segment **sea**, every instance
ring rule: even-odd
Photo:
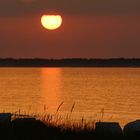
[[[122,127],[127,123],[135,120],[140,119],[140,68],[98,68],[94,67],[90,68],[85,67],[79,68],[78,67],[72,68],[69,67],[65,68],[58,67],[54,68],[48,67],[46,68],[0,68],[0,112],[10,112],[14,113],[19,112],[23,114],[45,114],[58,114],[63,117],[70,115],[71,119],[80,121],[82,119],[89,121],[96,121],[119,122]]]

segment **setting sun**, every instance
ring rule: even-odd
[[[60,27],[62,23],[62,17],[59,15],[43,15],[41,18],[41,23],[43,27],[49,30],[54,30]]]

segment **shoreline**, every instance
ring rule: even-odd
[[[61,125],[55,120],[51,120],[51,118],[47,117],[47,118],[43,120],[30,116],[19,116],[13,119],[11,119],[13,114],[9,113],[0,113],[0,132],[3,132],[1,136],[5,140],[34,140],[102,140],[106,139],[111,140],[133,140],[140,139],[140,120],[137,120],[133,122],[128,122],[123,129],[120,127],[119,123],[115,122],[100,122],[102,121],[91,123],[85,123],[82,121],[78,123],[72,124],[71,123],[66,125],[62,124]],[[5,134],[10,134],[8,135]]]
[[[102,67],[129,67],[140,68],[140,58],[129,58],[131,59],[120,58],[102,59],[84,59],[80,58],[64,59],[42,59],[38,58],[30,59],[24,58],[26,59],[20,59],[6,58],[4,59],[0,58],[0,67]]]

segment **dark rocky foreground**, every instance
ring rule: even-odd
[[[17,118],[13,120],[11,120],[11,118],[12,114],[8,113],[0,113],[0,140],[50,140],[140,140],[140,122],[139,120],[129,123],[125,126],[123,130],[121,128],[119,124],[120,123],[116,123],[112,122],[113,123],[105,122],[96,122],[95,127],[95,129],[93,125],[93,129],[89,129],[88,127],[84,127],[83,129],[77,128],[72,128],[68,127],[58,126],[47,124],[45,124],[39,120],[37,120],[34,118],[29,117],[27,118]]]

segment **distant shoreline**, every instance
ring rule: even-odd
[[[140,66],[134,67],[136,66],[131,67],[133,66],[102,66],[104,67],[100,66],[0,66],[0,68],[100,68],[98,69],[103,68],[130,68],[139,69],[140,67]]]
[[[140,58],[132,59],[119,58],[105,59],[82,59],[78,58],[66,59],[41,59],[37,58],[33,59],[17,59],[7,58],[5,59],[0,59],[0,67],[100,67],[98,68],[103,67],[125,67],[140,68]]]

